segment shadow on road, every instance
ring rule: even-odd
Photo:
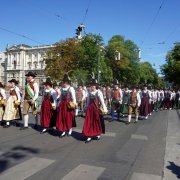
[[[176,175],[179,180],[180,178],[180,166],[178,166],[173,162],[168,161],[170,165],[169,164],[166,168],[172,171],[172,173]]]
[[[17,160],[19,160],[26,157],[27,155],[27,153],[34,154],[38,154],[39,152],[39,150],[33,148],[21,146],[16,146],[14,147],[10,150],[8,152],[4,153],[1,155],[0,156],[0,174],[7,169],[8,169],[8,168],[12,162],[12,161]]]

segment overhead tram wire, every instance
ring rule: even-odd
[[[164,4],[166,0],[162,0],[160,7],[159,7],[157,12],[154,17],[150,25],[147,30],[141,43],[141,47],[143,45],[148,35],[156,20]]]
[[[89,11],[90,6],[91,2],[91,0],[89,0],[88,5],[83,18],[82,23],[83,25],[85,21],[88,13]]]
[[[22,34],[12,31],[2,27],[0,27],[0,29],[9,33],[13,34],[17,36],[22,37],[29,40],[37,43],[41,45],[42,45],[44,44],[31,38]]]

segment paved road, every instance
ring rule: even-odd
[[[173,180],[178,178],[180,170],[179,163],[180,156],[175,150],[179,152],[180,142],[179,137],[180,123],[178,113],[175,109],[170,111],[162,111],[155,113],[147,120],[139,121],[139,123],[127,125],[123,122],[128,118],[124,118],[122,122],[115,121],[111,123],[106,120],[106,129],[107,133],[103,136],[99,142],[95,140],[88,144],[85,144],[83,138],[80,133],[82,128],[83,122],[82,118],[77,118],[77,127],[74,131],[72,137],[59,138],[57,133],[45,134],[42,135],[37,131],[31,128],[25,131],[21,131],[16,127],[13,126],[7,129],[0,128],[0,180],[19,180],[23,179],[32,180],[159,180],[163,178],[166,180],[170,180],[169,177]],[[175,128],[175,134],[173,134],[173,128]],[[31,121],[33,124],[33,120],[31,117]],[[171,147],[173,147],[173,151],[171,151]]]

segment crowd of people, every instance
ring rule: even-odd
[[[93,75],[90,82],[86,86],[81,79],[76,87],[72,86],[68,74],[65,74],[61,83],[59,84],[48,77],[43,84],[43,99],[40,107],[39,106],[39,86],[35,79],[36,75],[32,72],[28,72],[26,75],[25,91],[23,95],[18,85],[18,81],[15,79],[8,81],[10,87],[8,99],[6,96],[4,85],[0,82],[0,122],[3,128],[9,128],[13,120],[18,128],[19,126],[21,130],[27,130],[29,125],[29,109],[31,108],[35,122],[34,128],[37,129],[39,123],[38,120],[38,113],[40,109],[40,124],[42,128],[41,134],[42,134],[55,129],[60,132],[60,138],[67,136],[71,136],[72,134],[73,127],[76,127],[76,117],[81,116],[85,118],[83,127],[82,134],[86,139],[85,143],[89,143],[94,138],[100,141],[101,134],[106,132],[105,131],[104,115],[110,114],[110,122],[115,121],[115,115],[117,114],[117,120],[120,121],[123,117],[128,116],[127,125],[131,123],[131,119],[133,112],[135,115],[135,119],[134,123],[137,123],[139,119],[147,119],[155,111],[163,110],[180,109],[180,90],[165,89],[149,86],[145,83],[143,87],[131,86],[129,90],[128,86],[122,87],[120,86],[118,80],[114,80],[113,85],[107,84],[104,86],[100,86]],[[23,127],[20,127],[20,121],[23,120]],[[22,113],[21,110],[21,104],[22,106]]]

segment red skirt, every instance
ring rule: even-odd
[[[54,110],[51,108],[51,104],[49,100],[44,100],[42,103],[41,107],[40,120],[41,126],[44,128],[54,127],[56,123],[56,110]]]
[[[66,101],[61,101],[58,109],[56,124],[56,129],[60,131],[67,131],[73,127],[76,127],[75,117],[75,113],[74,110],[70,110],[68,107],[68,102]]]
[[[102,127],[100,118],[99,111],[95,105],[94,103],[90,103],[87,109],[86,113],[86,117],[84,122],[82,134],[87,137],[93,137],[99,135],[103,134],[102,133]]]

